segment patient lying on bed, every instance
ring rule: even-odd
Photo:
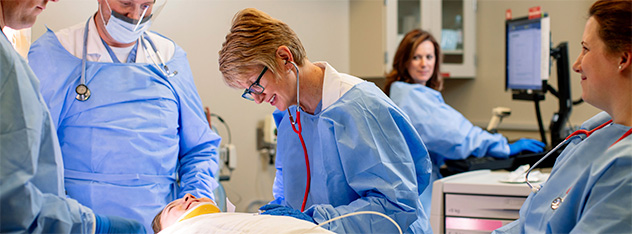
[[[262,215],[250,213],[223,213],[210,198],[197,198],[188,193],[185,197],[176,200],[170,203],[159,213],[156,216],[152,222],[152,227],[155,233],[165,234],[174,233],[283,233],[334,233],[319,227],[313,223],[291,217],[281,216]]]

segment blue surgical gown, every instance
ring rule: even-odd
[[[174,57],[166,63],[172,71],[178,71],[177,75],[167,78],[154,64],[136,63],[108,63],[87,61],[86,84],[91,89],[91,97],[85,102],[76,100],[75,88],[80,82],[82,59],[74,56],[64,49],[53,32],[49,30],[33,44],[29,53],[29,63],[40,80],[42,94],[50,109],[54,125],[57,129],[65,166],[65,184],[68,195],[102,215],[115,215],[138,220],[150,231],[152,218],[169,202],[188,193],[201,197],[214,197],[212,192],[218,185],[215,175],[218,171],[218,147],[221,138],[210,130],[192,76],[185,52],[177,45]]]
[[[472,155],[477,157],[490,156],[501,158],[508,158],[510,150],[507,140],[500,134],[492,134],[474,125],[460,113],[445,103],[440,92],[420,84],[412,84],[404,82],[393,82],[390,91],[390,97],[410,118],[414,126],[426,145],[433,164],[432,174],[430,184],[422,195],[422,203],[427,214],[429,214],[431,205],[432,183],[436,180],[442,178],[439,169],[444,163],[445,159],[457,160],[466,158]]]
[[[309,215],[318,223],[346,214],[358,211],[376,211],[387,215],[394,219],[404,231],[418,233],[432,233],[428,219],[423,212],[418,196],[428,184],[431,165],[424,144],[404,113],[390,101],[380,89],[370,82],[361,82],[352,87],[340,97],[321,110],[323,101],[314,115],[301,112],[302,133],[308,151],[311,174],[311,185],[305,213]],[[277,123],[277,142],[276,175],[273,190],[275,199],[272,203],[284,205],[300,210],[306,185],[306,169],[303,150],[299,138],[291,127],[287,111],[282,112],[277,110],[274,115]],[[326,229],[339,233],[396,233],[396,227],[383,217],[372,215],[357,215],[324,225]],[[326,65],[325,79],[333,83],[341,79],[359,79],[345,74],[335,72],[331,66]],[[289,108],[295,118],[296,105]],[[333,93],[343,93],[335,89]]]
[[[93,233],[95,220],[93,212],[73,199],[65,198],[63,184],[63,168],[60,148],[56,133],[48,110],[39,90],[39,82],[25,60],[15,51],[3,33],[0,37],[0,233]]]
[[[618,124],[612,124],[592,133],[589,137],[573,138],[557,159],[549,177],[539,192],[530,194],[520,210],[520,218],[513,222],[498,229],[493,233],[632,233],[632,136],[629,135],[616,143],[631,127]],[[581,129],[591,130],[611,119],[606,113],[602,112],[581,125]],[[552,202],[559,197],[563,201],[556,210],[552,209]]]

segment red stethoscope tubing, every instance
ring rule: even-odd
[[[632,134],[632,128],[630,129],[625,133],[616,141],[615,141],[611,146],[617,143],[626,137]]]
[[[306,149],[306,145],[301,133],[302,131],[302,126],[300,120],[300,112],[297,106],[296,115],[296,125],[298,126],[298,130],[293,123],[291,124],[294,131],[298,135],[302,145],[303,149],[306,167],[307,177],[306,186],[303,200],[301,208],[301,212],[305,212],[304,211],[306,205],[306,201],[310,190],[311,178],[309,159],[308,154]]]
[[[288,62],[293,65],[296,70],[297,97],[296,122],[297,127],[296,127],[290,111],[288,108],[289,119],[290,117],[290,122],[294,131],[298,135],[302,145],[305,159],[307,179],[305,191],[303,201],[301,208],[301,212],[304,212],[305,207],[308,196],[310,190],[311,178],[309,159],[304,139],[301,134],[302,130],[302,126],[300,120],[300,97],[299,93],[300,91],[299,74],[299,70],[297,64],[292,61],[285,60],[286,65]]]
[[[594,132],[606,126],[611,123],[612,123],[612,120],[610,120],[593,129],[589,131],[584,129],[581,129],[574,132],[568,136],[565,140],[568,140],[573,137],[580,134],[585,134],[587,138],[588,137]]]
[[[581,129],[574,132],[565,139],[566,140],[570,139],[572,137],[581,134],[585,134],[587,138],[588,137],[594,132],[608,125],[614,121],[610,120],[593,129],[589,131],[587,130]],[[611,146],[614,145],[623,139],[631,134],[632,134],[632,129],[630,129],[624,133],[618,140],[614,142]]]
[[[581,134],[585,134],[587,138],[594,132],[612,123],[614,121],[610,120],[589,131],[582,129],[576,131],[569,135],[565,140],[558,144],[555,148],[550,151],[543,157],[539,160],[532,166],[528,169],[525,175],[525,181],[530,188],[531,188],[534,193],[536,193],[540,190],[541,186],[539,185],[531,185],[528,179],[530,172],[553,152],[563,145],[568,143],[568,140],[575,136],[577,136]],[[632,129],[627,130],[621,137],[610,146],[611,147],[626,137],[632,134]]]

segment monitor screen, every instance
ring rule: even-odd
[[[544,80],[548,79],[549,67],[549,42],[548,37],[549,33],[548,26],[548,17],[531,19],[525,18],[514,19],[506,21],[506,89],[519,90],[542,90]]]

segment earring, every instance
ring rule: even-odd
[[[619,65],[618,69],[621,70],[622,69],[622,65]]]

